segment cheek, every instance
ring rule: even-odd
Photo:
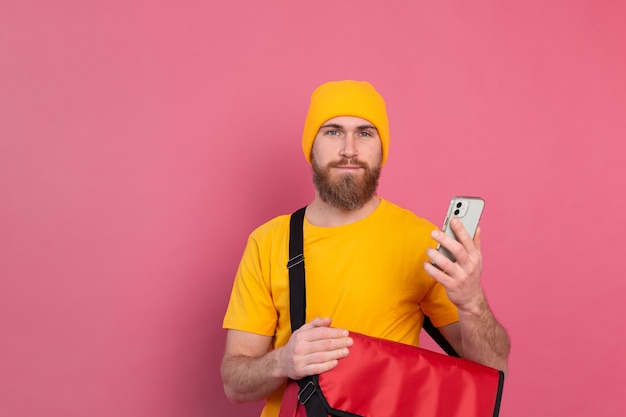
[[[318,148],[314,146],[312,149],[311,154],[311,161],[313,165],[317,165],[319,167],[323,166],[325,163],[323,155],[321,153]]]
[[[365,158],[370,162],[372,166],[379,164],[382,160],[382,147],[378,144],[373,146],[369,146],[365,149],[362,155],[364,159]]]
[[[324,141],[318,141],[316,140],[313,145],[311,153],[312,157],[314,157],[320,162],[331,159],[332,157],[337,155],[338,151],[332,144],[328,143],[324,143]]]

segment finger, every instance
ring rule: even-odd
[[[347,336],[342,336],[340,337],[322,338],[318,338],[304,341],[306,344],[303,351],[300,352],[303,354],[309,354],[319,352],[331,352],[349,348],[353,345],[353,339]]]
[[[453,249],[462,247],[462,244],[454,238],[449,236],[442,231],[436,229],[431,232],[431,236],[435,241],[449,250],[452,251]]]
[[[434,249],[430,248],[427,251],[427,255],[431,258],[432,262],[424,262],[424,267],[427,273],[434,279],[446,287],[453,284],[454,280],[453,275],[456,264]]]
[[[332,318],[328,317],[317,317],[309,323],[313,327],[330,327],[330,326],[332,322]]]
[[[445,272],[446,267],[453,262],[439,251],[434,248],[428,248],[426,251],[426,256],[432,262],[426,262],[434,264],[434,267]]]
[[[457,241],[453,238],[449,236],[445,233],[435,229],[431,233],[431,237],[440,245],[445,248],[456,257],[459,252],[463,250],[463,246]],[[441,266],[439,262],[432,260],[440,266]]]
[[[307,364],[303,366],[303,372],[307,374],[319,374],[330,370],[337,366],[340,360],[348,356],[349,354],[349,349],[345,348],[344,349],[327,352],[320,352],[308,355],[307,360]]]
[[[475,246],[480,253],[481,250],[481,230],[480,226],[478,226],[473,241]]]
[[[292,358],[293,364],[294,379],[298,379],[307,375],[313,375],[325,372],[337,366],[339,360],[349,355],[349,349],[345,347],[329,350],[317,350],[320,346],[320,342],[314,342],[310,343],[305,343],[304,349],[308,351],[302,351],[302,349],[296,349],[300,351]]]
[[[331,318],[323,318],[317,317],[311,321],[306,323],[299,328],[298,331],[303,332],[311,330],[317,328],[327,328],[331,326],[332,320]]]
[[[458,241],[461,245],[464,250],[460,248],[454,250],[450,249],[453,254],[454,254],[456,259],[462,264],[468,259],[474,258],[479,251],[474,241],[465,228],[460,220],[455,218],[451,222],[451,226],[454,233]]]
[[[450,223],[452,229],[456,237],[458,242],[460,242],[463,246],[467,247],[468,244],[471,243],[472,239],[462,223],[458,218],[453,218]]]
[[[333,369],[338,365],[339,361],[336,360],[320,363],[311,364],[304,367],[302,377],[312,375],[317,375],[329,371]]]
[[[310,342],[318,340],[347,338],[349,336],[349,332],[345,329],[329,327],[332,320],[329,318],[315,318],[312,322],[307,323],[297,330],[298,336],[302,340]]]

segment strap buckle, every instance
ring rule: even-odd
[[[288,260],[287,264],[287,268],[289,269],[303,262],[304,262],[304,258],[303,254],[300,254]]]
[[[316,391],[316,387],[313,381],[308,381],[306,385],[302,387],[298,394],[298,399],[300,403],[304,405],[312,396]]]

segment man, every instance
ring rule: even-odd
[[[302,139],[303,154],[312,166],[316,192],[313,201],[307,206],[304,225],[304,254],[306,266],[307,323],[291,335],[289,312],[288,257],[289,215],[280,216],[259,227],[251,234],[237,273],[230,301],[223,324],[228,331],[222,374],[226,395],[234,402],[267,400],[262,416],[278,416],[285,381],[328,371],[349,354],[351,343],[348,330],[418,346],[423,314],[427,314],[461,356],[506,371],[509,343],[507,333],[496,320],[487,304],[480,282],[481,265],[480,232],[472,240],[457,220],[451,224],[459,243],[441,233],[430,223],[376,195],[379,175],[388,155],[389,133],[385,102],[370,83],[347,80],[323,84],[313,93]],[[453,263],[433,249],[438,242],[452,252],[457,261]],[[442,269],[433,267],[431,259]]]

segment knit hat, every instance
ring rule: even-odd
[[[311,152],[314,140],[321,126],[330,119],[341,116],[350,116],[362,118],[373,124],[377,130],[382,144],[382,165],[386,160],[388,155],[389,139],[389,129],[385,101],[370,83],[362,81],[344,80],[346,81],[334,81],[323,84],[313,92],[309,109],[305,122],[302,140],[302,148],[307,161],[311,164]]]

